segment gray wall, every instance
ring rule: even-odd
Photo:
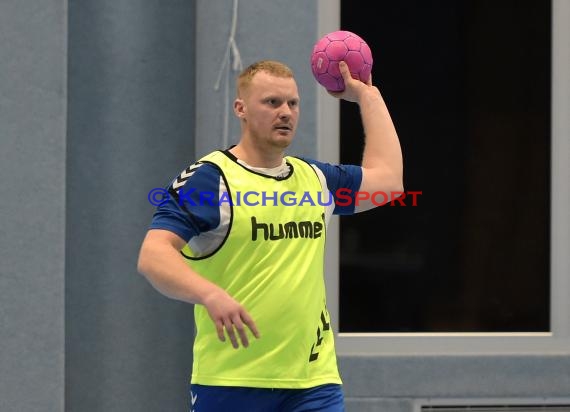
[[[193,158],[195,13],[193,3],[183,0],[161,1],[115,0],[73,1],[69,1],[69,90],[66,224],[66,409],[73,411],[184,411],[187,399],[186,391],[191,362],[191,345],[193,333],[192,306],[166,299],[156,291],[136,272],[138,250],[154,210],[146,198],[150,188],[166,186]]]
[[[316,15],[318,2],[298,0],[291,1],[285,0],[241,0],[239,4],[235,39],[244,68],[258,59],[273,59],[282,61],[291,67],[295,74],[301,98],[301,114],[297,135],[289,151],[297,155],[316,156],[316,89],[310,67],[310,53],[317,35]],[[196,88],[197,104],[196,147],[196,155],[200,156],[214,149],[223,148],[224,125],[228,118],[228,143],[235,144],[239,135],[239,125],[233,116],[232,104],[235,93],[235,78],[237,71],[230,71],[228,82],[227,71],[223,73],[219,91],[214,89],[222,63],[231,31],[233,12],[232,1],[219,1],[197,0],[197,16],[196,27],[197,45]],[[224,94],[227,86],[228,95]],[[229,115],[224,111],[230,109]]]
[[[512,405],[518,403],[525,403],[535,405],[563,403],[568,405],[570,393],[570,357],[566,354],[521,355],[513,353],[512,355],[427,355],[419,353],[407,356],[395,355],[372,356],[368,355],[341,356],[339,362],[343,377],[347,407],[347,411],[361,412],[384,411],[414,411],[417,405],[443,405],[452,401],[459,406],[478,405],[486,402],[498,405]]]
[[[66,54],[67,31],[66,22],[66,1],[52,0],[41,2],[22,2],[18,0],[3,0],[0,4],[0,316],[0,411],[15,412],[38,410],[60,411],[64,407],[64,298],[65,200]]]

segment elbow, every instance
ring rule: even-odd
[[[405,188],[403,182],[400,182],[397,187],[397,191],[400,192],[404,193],[405,192]]]
[[[393,178],[389,184],[390,190],[393,193],[404,193],[404,185],[402,176],[394,176]]]
[[[138,260],[137,263],[137,272],[144,277],[146,277],[148,272],[149,272],[149,260],[147,254],[148,254],[143,245],[139,254]]]
[[[146,277],[145,272],[146,274],[146,266],[144,261],[139,255],[139,258],[137,264],[137,271],[141,276]]]
[[[140,256],[139,257],[137,264],[137,271],[140,275],[144,276],[145,270],[144,262],[142,260]]]
[[[396,187],[396,190],[400,192],[404,192],[405,190],[403,178],[403,170],[400,169],[399,171],[394,178],[394,183]]]

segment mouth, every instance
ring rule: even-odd
[[[280,132],[287,133],[285,132],[290,132],[292,131],[292,127],[290,125],[284,124],[285,125],[281,125],[275,126],[275,129]]]

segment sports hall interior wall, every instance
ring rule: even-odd
[[[146,197],[150,189],[163,186],[194,158],[223,144],[225,95],[213,89],[227,45],[232,15],[232,1],[78,1],[17,2],[12,0],[0,3],[0,126],[2,234],[0,248],[0,410],[10,412],[33,410],[103,412],[186,410],[186,385],[191,364],[192,314],[190,306],[162,297],[136,273],[137,253],[153,210]],[[471,354],[385,353],[339,354],[348,411],[418,412],[419,402],[438,400],[444,403],[467,398],[478,402],[567,401],[570,396],[570,355],[568,350],[479,354],[474,346]],[[317,88],[309,69],[308,53],[318,35],[318,10],[326,2],[241,0],[235,38],[244,64],[263,57],[285,60],[295,71],[302,95],[302,117],[294,153],[317,156]],[[237,123],[228,124],[230,141],[237,133]],[[568,7],[561,10],[570,19]]]

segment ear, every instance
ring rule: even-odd
[[[240,119],[244,119],[246,113],[245,104],[243,100],[237,97],[234,101],[234,107],[233,105],[235,115]]]

